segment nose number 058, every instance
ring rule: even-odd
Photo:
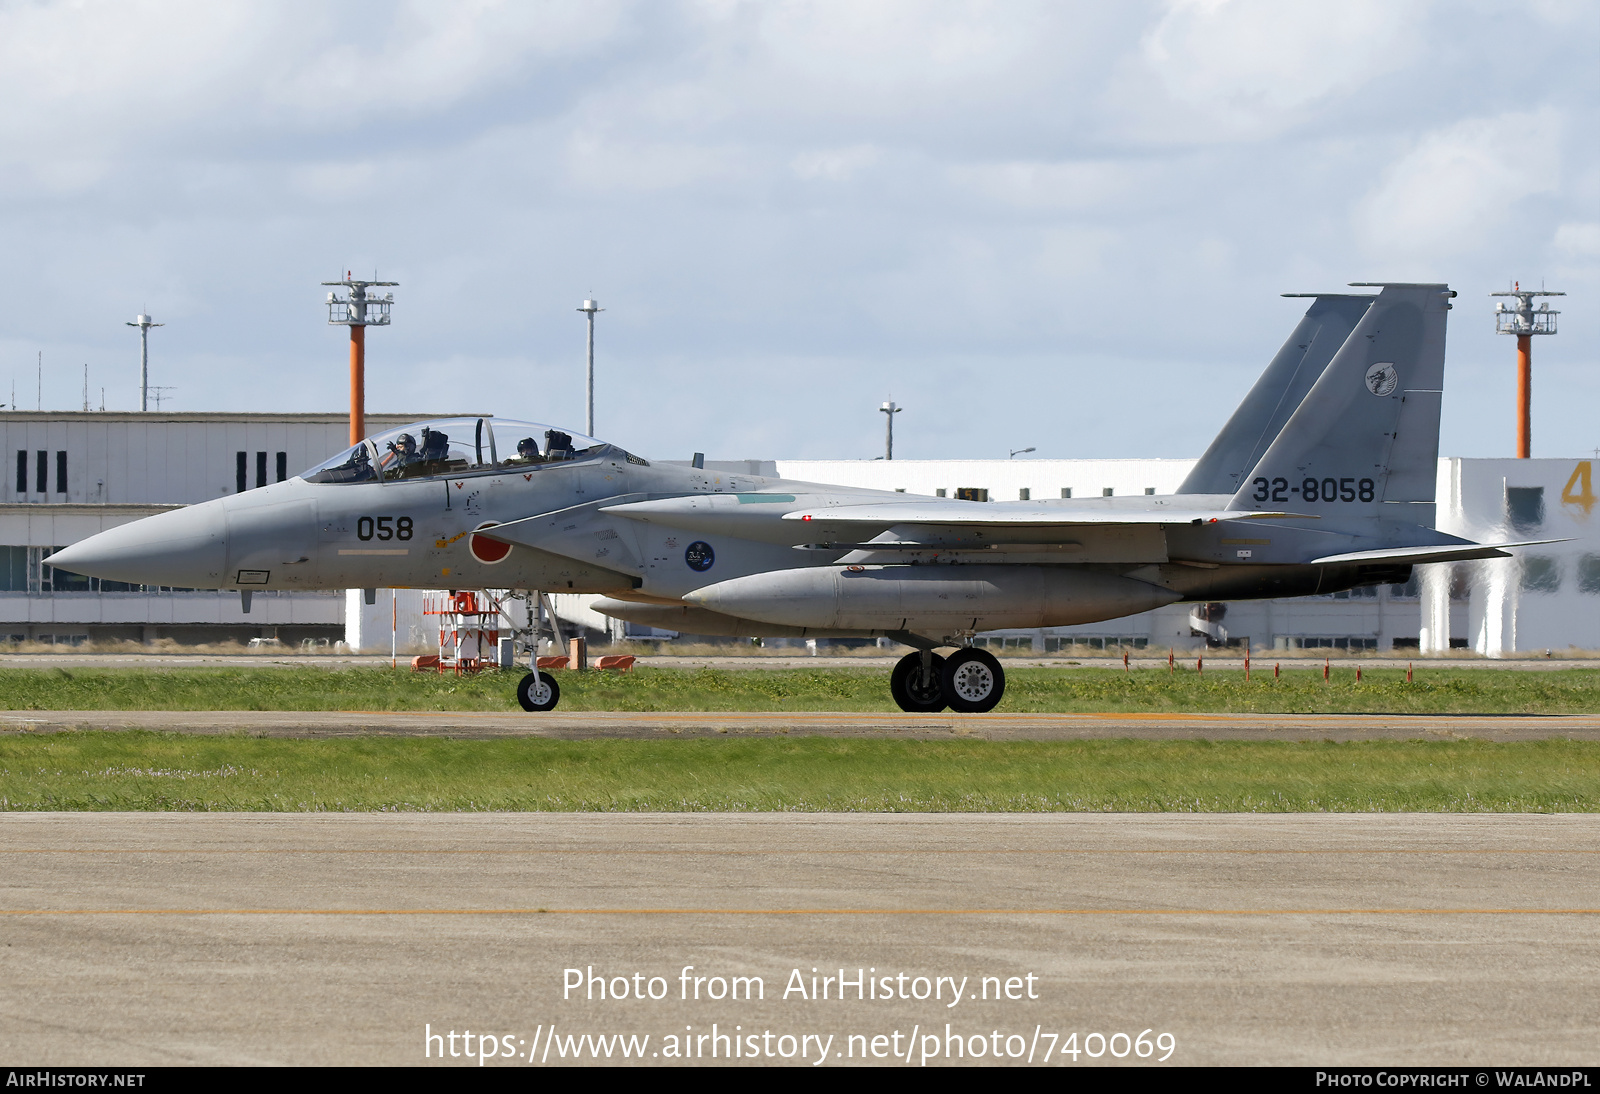
[[[357,538],[363,541],[377,540],[384,541],[395,539],[403,541],[410,540],[413,535],[413,518],[405,516],[397,518],[386,516],[378,517],[360,516],[357,522]]]

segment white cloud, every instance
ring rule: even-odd
[[[1556,190],[1559,179],[1559,120],[1552,109],[1526,113],[1515,112],[1463,121],[1421,136],[1412,149],[1383,171],[1380,181],[1360,202],[1354,220],[1366,249],[1377,257],[1403,258],[1426,254],[1439,258],[1470,252],[1482,246],[1486,239],[1513,225],[1518,201]]]
[[[266,91],[268,101],[305,116],[344,117],[347,124],[392,110],[440,110],[554,57],[583,54],[618,32],[625,9],[617,0],[586,0],[582,3],[533,2],[529,0],[452,0],[448,3],[413,0],[400,6],[392,20],[362,20],[347,41],[326,42],[287,77]]]
[[[60,155],[70,150],[130,150],[184,136],[214,141],[259,131],[264,123],[310,132],[348,132],[369,121],[438,113],[532,71],[554,58],[582,56],[618,32],[627,9],[621,0],[591,0],[583,4],[502,0],[323,5],[301,0],[267,3],[216,3],[205,0],[79,0],[73,3],[14,4],[0,7],[0,135],[10,154]]]
[[[1571,256],[1577,257],[1600,258],[1600,223],[1592,222],[1570,222],[1559,225],[1552,240],[1552,246],[1557,250]]]
[[[965,187],[1000,205],[1027,210],[1095,211],[1125,204],[1147,194],[1159,171],[1152,165],[1105,160],[1051,163],[1019,161],[997,163],[959,164],[950,168],[950,177],[959,186]]]
[[[1272,294],[1387,276],[1404,264],[1472,291],[1520,274],[1579,292],[1593,280],[1600,210],[1591,3],[1560,9],[1570,26],[1553,31],[1529,8],[1537,54],[1505,49],[1506,22],[1483,0],[1454,5],[1048,0],[849,0],[618,0],[438,5],[389,0],[92,0],[0,3],[0,294],[0,368],[30,369],[36,352],[130,376],[127,318],[144,307],[165,320],[160,371],[191,409],[326,408],[341,404],[339,334],[325,325],[317,283],[345,263],[402,281],[395,323],[373,360],[414,386],[374,384],[373,399],[409,412],[440,396],[430,362],[479,361],[509,409],[525,396],[558,422],[582,413],[579,302],[591,288],[605,303],[606,431],[651,452],[717,448],[754,420],[746,455],[852,450],[851,420],[876,444],[876,399],[911,384],[945,425],[904,442],[933,456],[1013,424],[1015,414],[1079,414],[1079,402],[968,397],[995,372],[1026,392],[1086,369],[1220,404],[1174,420],[1162,435],[1092,443],[1196,452],[1300,311]],[[214,346],[237,342],[237,311],[214,290],[218,276],[278,317],[238,345],[239,370],[212,368]],[[839,364],[873,399],[845,414],[837,387],[805,381]],[[1452,354],[1500,350],[1487,324],[1456,324]],[[1593,320],[1573,305],[1569,336],[1550,349],[1593,344]],[[268,390],[238,382],[243,371],[275,377]],[[76,379],[66,378],[58,405],[76,405]]]
[[[796,177],[805,180],[818,180],[832,182],[848,181],[858,173],[876,164],[880,158],[878,150],[870,145],[854,145],[845,147],[807,151],[794,156],[791,162],[791,169]]]
[[[1143,102],[1145,114],[1136,124],[1174,140],[1203,137],[1256,139],[1269,136],[1306,117],[1309,108],[1331,97],[1347,93],[1415,58],[1420,4],[1389,0],[1170,0],[1166,12],[1141,42],[1139,73],[1124,73],[1122,89]],[[1166,111],[1136,90],[1152,77],[1171,100]]]
[[[750,158],[740,149],[686,141],[635,140],[577,132],[566,144],[564,162],[569,183],[578,190],[640,193],[681,189],[710,183],[734,181],[752,175]]]

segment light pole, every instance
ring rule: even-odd
[[[1017,455],[1029,453],[1036,451],[1036,447],[1030,447],[1014,450],[1010,450],[1008,459],[1013,458]]]
[[[140,401],[140,412],[148,411],[148,395],[149,391],[148,376],[148,329],[165,325],[153,322],[151,317],[145,314],[141,314],[136,317],[136,321],[124,324],[139,328],[141,337]]]
[[[606,309],[599,307],[594,299],[586,299],[578,310],[587,315],[587,363],[586,386],[586,436],[594,437],[594,348],[595,314]]]
[[[369,294],[368,288],[395,286],[399,283],[356,280],[348,271],[343,281],[321,283],[326,286],[338,286],[348,289],[348,299],[340,299],[335,291],[328,293],[326,302],[329,309],[329,325],[348,325],[350,332],[350,444],[357,445],[365,438],[364,417],[364,334],[366,326],[389,325],[393,294]]]
[[[894,402],[890,401],[882,404],[879,409],[886,414],[886,453],[884,459],[893,460],[893,427],[894,415],[900,413],[904,408],[898,407]]]

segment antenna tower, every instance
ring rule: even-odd
[[[1524,459],[1531,457],[1531,337],[1537,335],[1553,335],[1557,333],[1556,317],[1560,313],[1549,309],[1548,303],[1543,303],[1536,309],[1531,305],[1534,297],[1567,295],[1563,292],[1522,290],[1518,281],[1511,290],[1489,294],[1493,296],[1515,298],[1517,303],[1496,302],[1496,333],[1517,336],[1518,386],[1517,457]]]
[[[398,286],[395,282],[354,279],[351,271],[345,279],[321,284],[347,289],[348,296],[342,299],[336,291],[328,292],[326,300],[329,311],[329,324],[349,326],[350,354],[350,444],[357,445],[365,438],[364,417],[364,333],[367,326],[389,326],[393,293],[380,295],[367,291],[372,288]]]

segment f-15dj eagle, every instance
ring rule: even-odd
[[[53,555],[51,564],[79,573],[135,583],[246,590],[400,587],[534,590],[604,594],[595,607],[607,616],[696,634],[817,637],[886,636],[913,648],[890,674],[891,695],[906,711],[989,711],[1005,691],[1002,666],[972,639],[983,630],[1071,625],[1111,619],[1172,603],[1311,595],[1407,579],[1414,564],[1504,556],[1503,551],[1434,530],[1434,496],[1449,289],[1443,284],[1383,284],[1376,296],[1321,295],[1175,495],[988,503],[831,486],[651,463],[614,445],[525,422],[469,417],[420,423],[373,437],[291,480],[137,521],[94,536]],[[517,686],[526,710],[552,709],[560,693],[553,678],[534,669]]]

